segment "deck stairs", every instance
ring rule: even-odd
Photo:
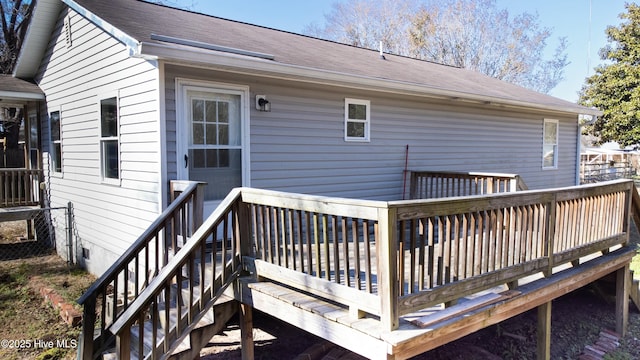
[[[158,308],[155,317],[146,315],[141,327],[139,321],[130,327],[131,342],[130,351],[130,358],[134,360],[149,359],[150,355],[140,356],[138,349],[143,348],[143,354],[152,354],[155,345],[156,354],[159,351],[170,354],[167,358],[172,360],[193,359],[198,357],[201,350],[208,344],[210,339],[224,329],[228,322],[236,313],[238,308],[237,303],[233,297],[223,293],[207,307],[202,309],[196,314],[190,313],[188,303],[196,304],[200,301],[197,295],[190,298],[189,286],[199,287],[202,281],[197,277],[198,271],[193,282],[187,277],[182,277],[179,287],[175,280],[170,289],[168,298],[163,298],[158,304]],[[176,323],[184,324],[188,315],[199,318],[188,332],[179,335]],[[101,354],[104,360],[118,359],[115,345]],[[165,343],[165,335],[174,341],[172,346]],[[204,264],[197,262],[195,266],[211,267],[211,263]],[[211,291],[211,286],[205,281],[205,291]],[[216,281],[220,284],[222,278],[218,277]],[[154,322],[154,318],[157,326],[154,331]]]

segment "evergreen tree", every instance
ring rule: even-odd
[[[595,69],[595,74],[586,79],[586,83],[581,90],[580,99],[581,104],[602,110],[604,114],[591,126],[585,127],[585,133],[597,136],[599,144],[611,141],[617,142],[623,147],[632,146],[637,147],[640,141],[640,6],[632,3],[626,3],[627,12],[619,15],[623,22],[617,27],[609,26],[606,31],[608,39],[608,44],[600,50],[600,56],[604,63]]]

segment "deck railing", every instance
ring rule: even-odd
[[[449,172],[427,171],[411,171],[410,180],[410,199],[430,199],[463,196],[479,195],[527,190],[526,185],[520,176],[516,174],[488,173],[472,172]]]
[[[114,339],[109,330],[113,324],[167,264],[170,259],[202,223],[203,195],[203,183],[193,182],[172,182],[172,201],[167,208],[115,263],[76,301],[84,306],[82,340],[82,359],[92,359],[112,343]]]
[[[539,272],[549,275],[553,267],[627,242],[630,206],[633,187],[632,181],[613,181],[596,185],[448,199],[394,202],[389,205],[398,220],[398,241],[391,241],[399,245],[398,269],[400,301],[398,305],[400,315],[448,301],[502,284],[514,284],[518,279]]]
[[[348,308],[354,318],[374,314],[388,331],[397,328],[400,315],[452,300],[499,285],[517,286],[518,280],[537,272],[550,277],[555,266],[580,259],[628,242],[628,223],[633,185],[632,181],[613,181],[586,186],[440,199],[386,202],[331,198],[243,188],[234,189],[203,225],[113,325],[109,330],[116,334],[121,358],[126,359],[132,348],[146,356],[170,352],[184,339],[210,306],[236,277],[252,273],[257,279],[269,279],[317,295]],[[166,299],[180,305],[168,316]],[[148,317],[155,327],[148,331],[142,324]],[[153,346],[144,343],[150,336]]]
[[[40,183],[43,172],[39,169],[9,168],[4,168],[0,170],[0,208],[23,206],[36,206],[40,204]]]

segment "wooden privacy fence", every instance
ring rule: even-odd
[[[527,190],[527,186],[519,175],[515,174],[468,172],[413,171],[411,171],[410,182],[410,195],[411,199],[425,199],[446,198],[450,197],[478,195]]]
[[[43,172],[37,169],[9,168],[0,169],[0,208],[23,206],[36,206],[40,204],[40,189],[39,185]]]
[[[332,198],[244,188],[234,189],[191,238],[109,328],[117,337],[121,358],[127,358],[130,347],[137,347],[139,355],[165,354],[175,348],[237,277],[251,273],[258,281],[272,280],[324,298],[348,308],[354,318],[371,314],[379,318],[384,329],[392,330],[398,327],[400,316],[436,304],[450,301],[494,286],[506,284],[516,285],[518,279],[540,272],[550,277],[554,266],[626,244],[629,213],[633,183],[629,181],[614,181],[587,186],[440,199],[385,202]],[[179,304],[170,316],[166,313],[167,301]],[[184,296],[177,296],[175,284],[186,285]],[[155,325],[150,331],[142,325],[145,320]],[[150,337],[153,345],[145,344]]]

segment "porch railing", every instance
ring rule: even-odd
[[[203,195],[204,183],[192,182],[187,183],[178,181],[171,184],[172,201],[167,208],[114,264],[76,301],[84,306],[82,338],[82,358],[86,360],[93,359],[113,343],[115,339],[109,330],[112,325],[168,263],[170,259],[202,223]]]
[[[348,308],[354,318],[374,314],[388,331],[397,328],[400,316],[432,305],[446,302],[499,285],[517,286],[518,280],[535,273],[550,276],[555,266],[627,244],[632,181],[613,181],[586,186],[440,199],[385,202],[321,197],[244,188],[234,189],[221,205],[123,314],[110,329],[117,337],[122,357],[135,346],[146,355],[171,352],[198,322],[203,313],[242,270],[250,272],[258,279],[270,279],[317,295]],[[178,305],[171,316],[161,311],[173,297]],[[142,324],[149,316],[152,323],[159,324],[163,321],[170,325],[147,330]],[[144,332],[152,339],[153,347],[146,346]],[[173,284],[183,284],[181,297]],[[192,279],[209,279],[196,282]]]
[[[390,241],[399,246],[397,253],[399,294],[398,311],[400,315],[440,303],[446,302],[502,284],[514,284],[518,279],[540,272],[550,275],[553,267],[628,242],[628,227],[633,185],[632,181],[613,181],[596,185],[451,199],[393,202],[388,205],[397,220],[397,238]]]
[[[527,186],[519,175],[515,174],[492,173],[470,172],[450,172],[428,171],[411,171],[410,178],[410,199],[430,199],[463,196],[479,195],[527,190]]]
[[[42,170],[38,169],[8,168],[4,168],[0,170],[0,208],[4,208],[22,206],[35,206],[40,205],[40,182],[43,174]]]

